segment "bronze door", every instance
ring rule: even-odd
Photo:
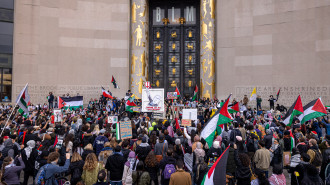
[[[150,79],[152,87],[157,88],[164,88],[166,92],[174,92],[177,85],[182,95],[190,95],[193,93],[196,83],[199,87],[199,44],[200,35],[199,28],[199,1],[193,0],[171,1],[161,0],[163,1],[150,1],[150,50],[149,63]]]

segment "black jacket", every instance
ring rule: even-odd
[[[108,157],[105,168],[109,171],[110,171],[110,180],[114,181],[118,181],[122,180],[123,171],[124,169],[124,165],[126,160],[125,159],[122,155],[118,153],[114,153],[114,154],[109,157]]]
[[[243,165],[238,156],[238,153],[236,149],[234,153],[236,168],[236,172],[235,172],[237,180],[238,179],[245,179],[250,180],[251,175],[250,166],[247,167]]]
[[[139,160],[144,162],[144,161],[151,150],[151,147],[146,143],[142,143],[136,147],[136,155],[137,155]]]
[[[84,150],[84,152],[82,154],[82,159],[85,161],[88,154],[93,153],[95,152],[92,150]]]
[[[26,143],[31,140],[34,140],[35,142],[40,141],[42,140],[35,134],[27,133],[24,140],[24,146],[26,147],[27,146]]]
[[[30,171],[34,172],[35,170],[35,162],[38,156],[38,151],[36,149],[32,149],[31,154],[30,152],[30,157],[27,159],[26,153],[24,149],[22,151],[22,158],[25,165],[24,171]]]
[[[264,138],[265,146],[265,148],[269,150],[271,148],[272,144],[272,140],[273,136],[271,134],[267,134]]]
[[[278,146],[276,150],[275,148],[274,154],[273,152],[274,155],[271,162],[272,165],[277,164],[278,164],[282,163],[283,159],[283,155],[282,154],[283,152],[280,146]]]
[[[122,149],[122,152],[125,159],[126,162],[128,157],[128,156],[131,151],[132,150],[127,149],[123,148],[125,149]]]
[[[82,160],[78,161],[70,163],[70,165],[68,171],[71,175],[71,181],[70,179],[71,184],[75,185],[75,184],[81,180],[81,176],[83,171],[84,162],[85,161]],[[78,177],[80,178],[73,178],[75,177],[79,176]],[[78,174],[73,174],[76,173]]]
[[[235,149],[231,147],[229,147],[229,153],[227,161],[226,173],[236,174],[235,173],[236,169],[235,158],[234,153],[235,155]]]

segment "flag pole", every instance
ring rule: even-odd
[[[23,93],[21,93],[19,97],[16,101],[16,103],[14,107],[13,108],[13,109],[10,114],[6,122],[4,127],[3,128],[1,132],[0,137],[2,136],[3,132],[7,125],[9,120],[10,120],[10,118],[12,115],[14,111],[15,110],[19,100],[21,97]],[[22,89],[25,90],[28,84],[28,82],[25,87]],[[23,92],[22,90],[21,92]]]

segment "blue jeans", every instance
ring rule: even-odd
[[[122,185],[122,181],[115,181],[117,182],[110,181],[110,184],[113,185]]]

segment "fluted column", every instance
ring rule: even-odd
[[[131,0],[131,43],[130,62],[131,66],[130,71],[130,86],[132,93],[136,95],[138,98],[142,98],[142,87],[144,86],[144,82],[148,80],[148,16],[148,4],[147,0]]]
[[[215,4],[216,0],[201,0],[201,17],[200,21],[201,27],[200,26],[201,31],[200,40],[200,61],[201,67],[200,65],[200,70],[201,84],[200,82],[201,90],[201,96],[208,98],[213,98],[215,94]]]

